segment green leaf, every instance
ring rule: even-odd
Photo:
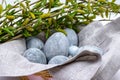
[[[37,11],[33,12],[33,13],[38,16],[42,14],[43,14],[43,12]]]
[[[52,18],[48,18],[48,24],[51,25],[52,23]]]
[[[30,9],[30,1],[29,0],[25,0],[27,1],[25,2],[28,9]]]
[[[3,31],[1,27],[0,30],[0,37],[3,33]]]
[[[75,11],[81,14],[83,14],[87,13],[83,10],[77,10]]]
[[[96,18],[96,15],[92,14],[94,15],[87,17],[91,20],[92,20]]]
[[[56,29],[56,31],[61,32],[66,35],[67,35],[66,31],[60,28]]]
[[[64,4],[59,1],[61,0],[54,0],[54,2],[52,6],[52,8],[57,7],[59,7],[63,5]]]
[[[90,23],[90,21],[84,21],[81,23],[86,25]]]
[[[15,9],[12,10],[6,13],[8,15],[14,15],[15,13]]]
[[[16,29],[12,26],[8,26],[10,27],[6,27],[11,31],[14,31]]]
[[[29,12],[30,15],[32,19],[35,19],[36,17],[34,13],[33,12]]]
[[[112,0],[113,4],[116,0]]]
[[[105,4],[106,0],[98,0],[98,2],[104,2]]]
[[[42,0],[42,6],[45,6],[47,2],[47,0]]]
[[[90,4],[90,2],[89,0],[87,7],[90,12],[92,12],[92,8]]]
[[[2,13],[3,9],[3,7],[1,3],[0,5],[0,15]]]
[[[20,4],[20,8],[21,6],[24,10],[26,8],[24,4],[22,2],[18,3]]]
[[[10,4],[8,4],[5,9],[6,10],[11,8],[13,6]]]
[[[54,3],[54,0],[49,0],[49,6],[51,6],[52,7]]]
[[[78,13],[76,11],[69,14],[69,15],[73,17]]]
[[[66,0],[65,4],[68,5],[68,3],[72,1],[73,0]]]
[[[106,17],[108,18],[109,11],[108,8],[105,12]]]
[[[23,21],[22,25],[24,26],[28,24],[30,20],[31,19],[27,18]]]
[[[24,29],[23,34],[25,37],[29,37],[32,36],[26,29],[25,31]]]
[[[34,5],[36,6],[33,6],[33,9],[36,9],[40,7],[41,6],[41,2],[39,2]]]
[[[50,30],[48,28],[45,34],[46,38],[48,38],[50,34]]]
[[[67,19],[72,22],[73,22],[74,19],[72,18],[74,17],[68,14],[67,16],[66,14]]]
[[[71,4],[73,5],[74,9],[78,10],[76,9],[78,9],[78,5],[76,1],[75,0],[71,0]]]
[[[39,25],[40,27],[41,22],[42,24],[42,19],[40,18],[39,17],[33,28],[36,30]]]
[[[107,10],[103,7],[99,7],[99,10],[101,13],[106,11]]]
[[[104,14],[101,12],[100,11],[100,15],[103,19],[104,18]]]
[[[14,33],[7,28],[3,28],[3,30],[7,33],[8,33],[12,36],[14,36]]]

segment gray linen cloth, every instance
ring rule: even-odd
[[[119,62],[120,58],[120,32],[119,34],[120,28],[120,18],[116,19],[118,20],[113,21],[108,24],[104,26],[98,21],[94,22],[93,22],[88,25],[78,34],[79,36],[79,47],[86,45],[94,45],[99,47],[103,49],[105,54],[101,57],[101,55],[97,53],[90,53],[90,54],[95,56],[99,59],[92,61],[88,61],[90,60],[86,58],[83,62],[83,59],[82,61],[79,59],[86,56],[86,54],[79,54],[71,59],[65,63],[61,65],[48,65],[32,63],[30,62],[22,56],[20,55],[26,50],[25,45],[25,40],[23,39],[16,40],[2,44],[0,44],[0,76],[3,78],[0,78],[0,80],[7,80],[8,78],[4,78],[7,77],[13,77],[21,76],[30,75],[43,70],[49,70],[50,72],[53,76],[54,80],[110,80],[116,73],[119,70],[120,66]],[[18,80],[17,77],[16,80]],[[15,79],[12,79],[10,80],[13,80]]]

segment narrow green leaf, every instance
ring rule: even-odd
[[[42,6],[45,6],[47,2],[47,0],[42,0]]]
[[[0,5],[0,15],[2,13],[3,9],[3,7],[1,3]]]
[[[68,14],[66,17],[68,18],[68,20],[72,22],[74,19],[72,18],[74,17]]]
[[[104,17],[104,15],[101,11],[100,14],[103,19]]]
[[[50,34],[50,30],[49,29],[46,31],[46,35],[45,33],[46,38],[48,38]]]
[[[90,4],[90,2],[89,0],[87,7],[90,12],[92,12],[92,8]]]
[[[6,10],[10,9],[12,6],[11,4],[8,4],[5,9]]]
[[[12,36],[14,36],[14,33],[7,28],[3,28],[3,30],[7,33],[8,33]]]
[[[77,13],[76,11],[71,13],[70,12],[70,16],[74,17]]]
[[[24,29],[23,34],[25,37],[29,37],[32,36],[26,29],[25,31]]]
[[[105,12],[106,17],[108,18],[109,11],[108,8]]]
[[[36,30],[38,26],[42,23],[42,19],[40,18],[39,17],[33,28]]]
[[[26,8],[24,4],[22,2],[18,3],[21,5],[19,6],[25,9]]]
[[[112,0],[113,4],[116,0]]]
[[[60,28],[56,29],[56,31],[61,32],[66,35],[67,35],[66,31]]]
[[[27,1],[25,2],[28,9],[30,9],[30,1],[29,0],[25,0]]]
[[[72,1],[73,0],[66,0],[65,4],[68,5],[68,3]]]
[[[98,2],[106,2],[106,0],[98,0]]]
[[[36,9],[40,7],[41,6],[41,2],[39,2],[34,5],[36,6],[33,6],[33,9]]]

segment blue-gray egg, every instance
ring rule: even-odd
[[[47,63],[50,64],[61,64],[65,62],[69,59],[68,57],[61,55],[59,55],[54,57]]]
[[[45,44],[44,49],[44,53],[45,53],[48,60],[49,60],[53,57],[59,55],[69,56],[68,55],[68,53],[69,43],[67,38],[63,33],[59,32],[55,32],[57,33],[52,34],[48,39]]]
[[[76,33],[73,29],[67,28],[65,30],[67,34],[67,37],[69,41],[70,46],[73,45],[77,46],[78,44],[78,37]]]
[[[37,35],[35,36],[44,42],[45,43],[47,39],[45,35],[45,32],[43,31],[41,32]]]
[[[68,52],[69,56],[74,56],[79,48],[80,47],[74,46],[70,46]]]
[[[44,45],[44,43],[42,42],[43,41],[38,38],[34,37],[28,37],[26,40],[26,45],[27,49],[31,48],[35,48],[42,49]]]
[[[104,53],[104,51],[100,48],[96,46],[88,45],[80,47],[77,51],[73,56],[74,56],[81,53],[82,52],[86,50],[94,53],[99,53],[97,54],[103,55]]]
[[[39,49],[37,48],[30,48],[24,52],[23,56],[25,57],[30,61],[36,63],[46,64],[47,62],[45,54]]]
[[[27,37],[26,40],[27,41],[31,40],[32,39],[37,37],[31,36],[31,37]]]

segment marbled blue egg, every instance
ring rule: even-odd
[[[46,64],[47,62],[45,54],[39,49],[37,48],[30,48],[24,52],[23,56],[25,57],[30,61],[36,63]]]
[[[43,41],[38,38],[34,37],[28,37],[26,40],[26,45],[27,49],[31,48],[35,48],[42,49],[44,45],[44,43],[42,42]]]
[[[73,45],[77,46],[78,44],[78,37],[76,33],[73,29],[67,28],[65,30],[67,34],[67,37],[69,41],[70,46]]]
[[[59,55],[54,57],[47,63],[50,64],[61,64],[65,62],[69,59],[68,57],[61,55]]]
[[[80,47],[74,46],[70,46],[68,52],[69,56],[74,56],[79,48]]]
[[[86,50],[94,53],[99,53],[97,54],[103,55],[104,53],[104,51],[100,48],[96,46],[88,45],[80,47],[77,51],[73,56],[74,56],[81,53],[82,52]]]
[[[45,53],[48,60],[49,60],[53,57],[59,55],[61,55],[68,56],[68,52],[69,44],[67,37],[62,33],[61,32],[57,32],[55,33],[49,37],[45,44],[44,49],[44,53]]]

